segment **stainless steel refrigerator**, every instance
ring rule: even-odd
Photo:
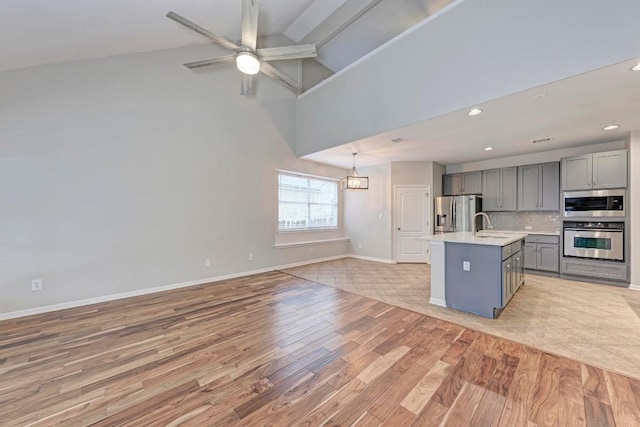
[[[468,195],[466,196],[451,196],[435,197],[435,201],[434,217],[435,215],[434,228],[435,233],[467,231],[473,231],[473,218],[475,214],[482,211],[482,197],[477,195]],[[475,220],[476,222],[477,230],[482,229],[482,216],[478,216]]]

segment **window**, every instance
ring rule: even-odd
[[[333,180],[279,172],[278,177],[278,231],[333,229],[338,228],[338,182]]]

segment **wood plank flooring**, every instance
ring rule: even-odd
[[[377,301],[277,272],[244,278],[18,319],[0,322],[0,425],[193,426],[231,425],[434,426],[640,426],[640,382],[633,379]]]

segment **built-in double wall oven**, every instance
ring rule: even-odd
[[[564,221],[564,257],[572,257],[594,259],[599,259],[613,261],[624,261],[624,222],[582,222]]]
[[[563,193],[563,214],[564,218],[563,231],[563,257],[569,257],[604,260],[621,262],[625,262],[625,218],[626,190],[622,189],[610,190],[574,191]]]

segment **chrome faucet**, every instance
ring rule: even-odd
[[[473,217],[473,232],[474,236],[477,234],[476,217],[480,215],[484,216],[484,218],[486,218],[488,228],[489,227],[491,226],[490,218],[486,213],[482,212],[477,212]]]

